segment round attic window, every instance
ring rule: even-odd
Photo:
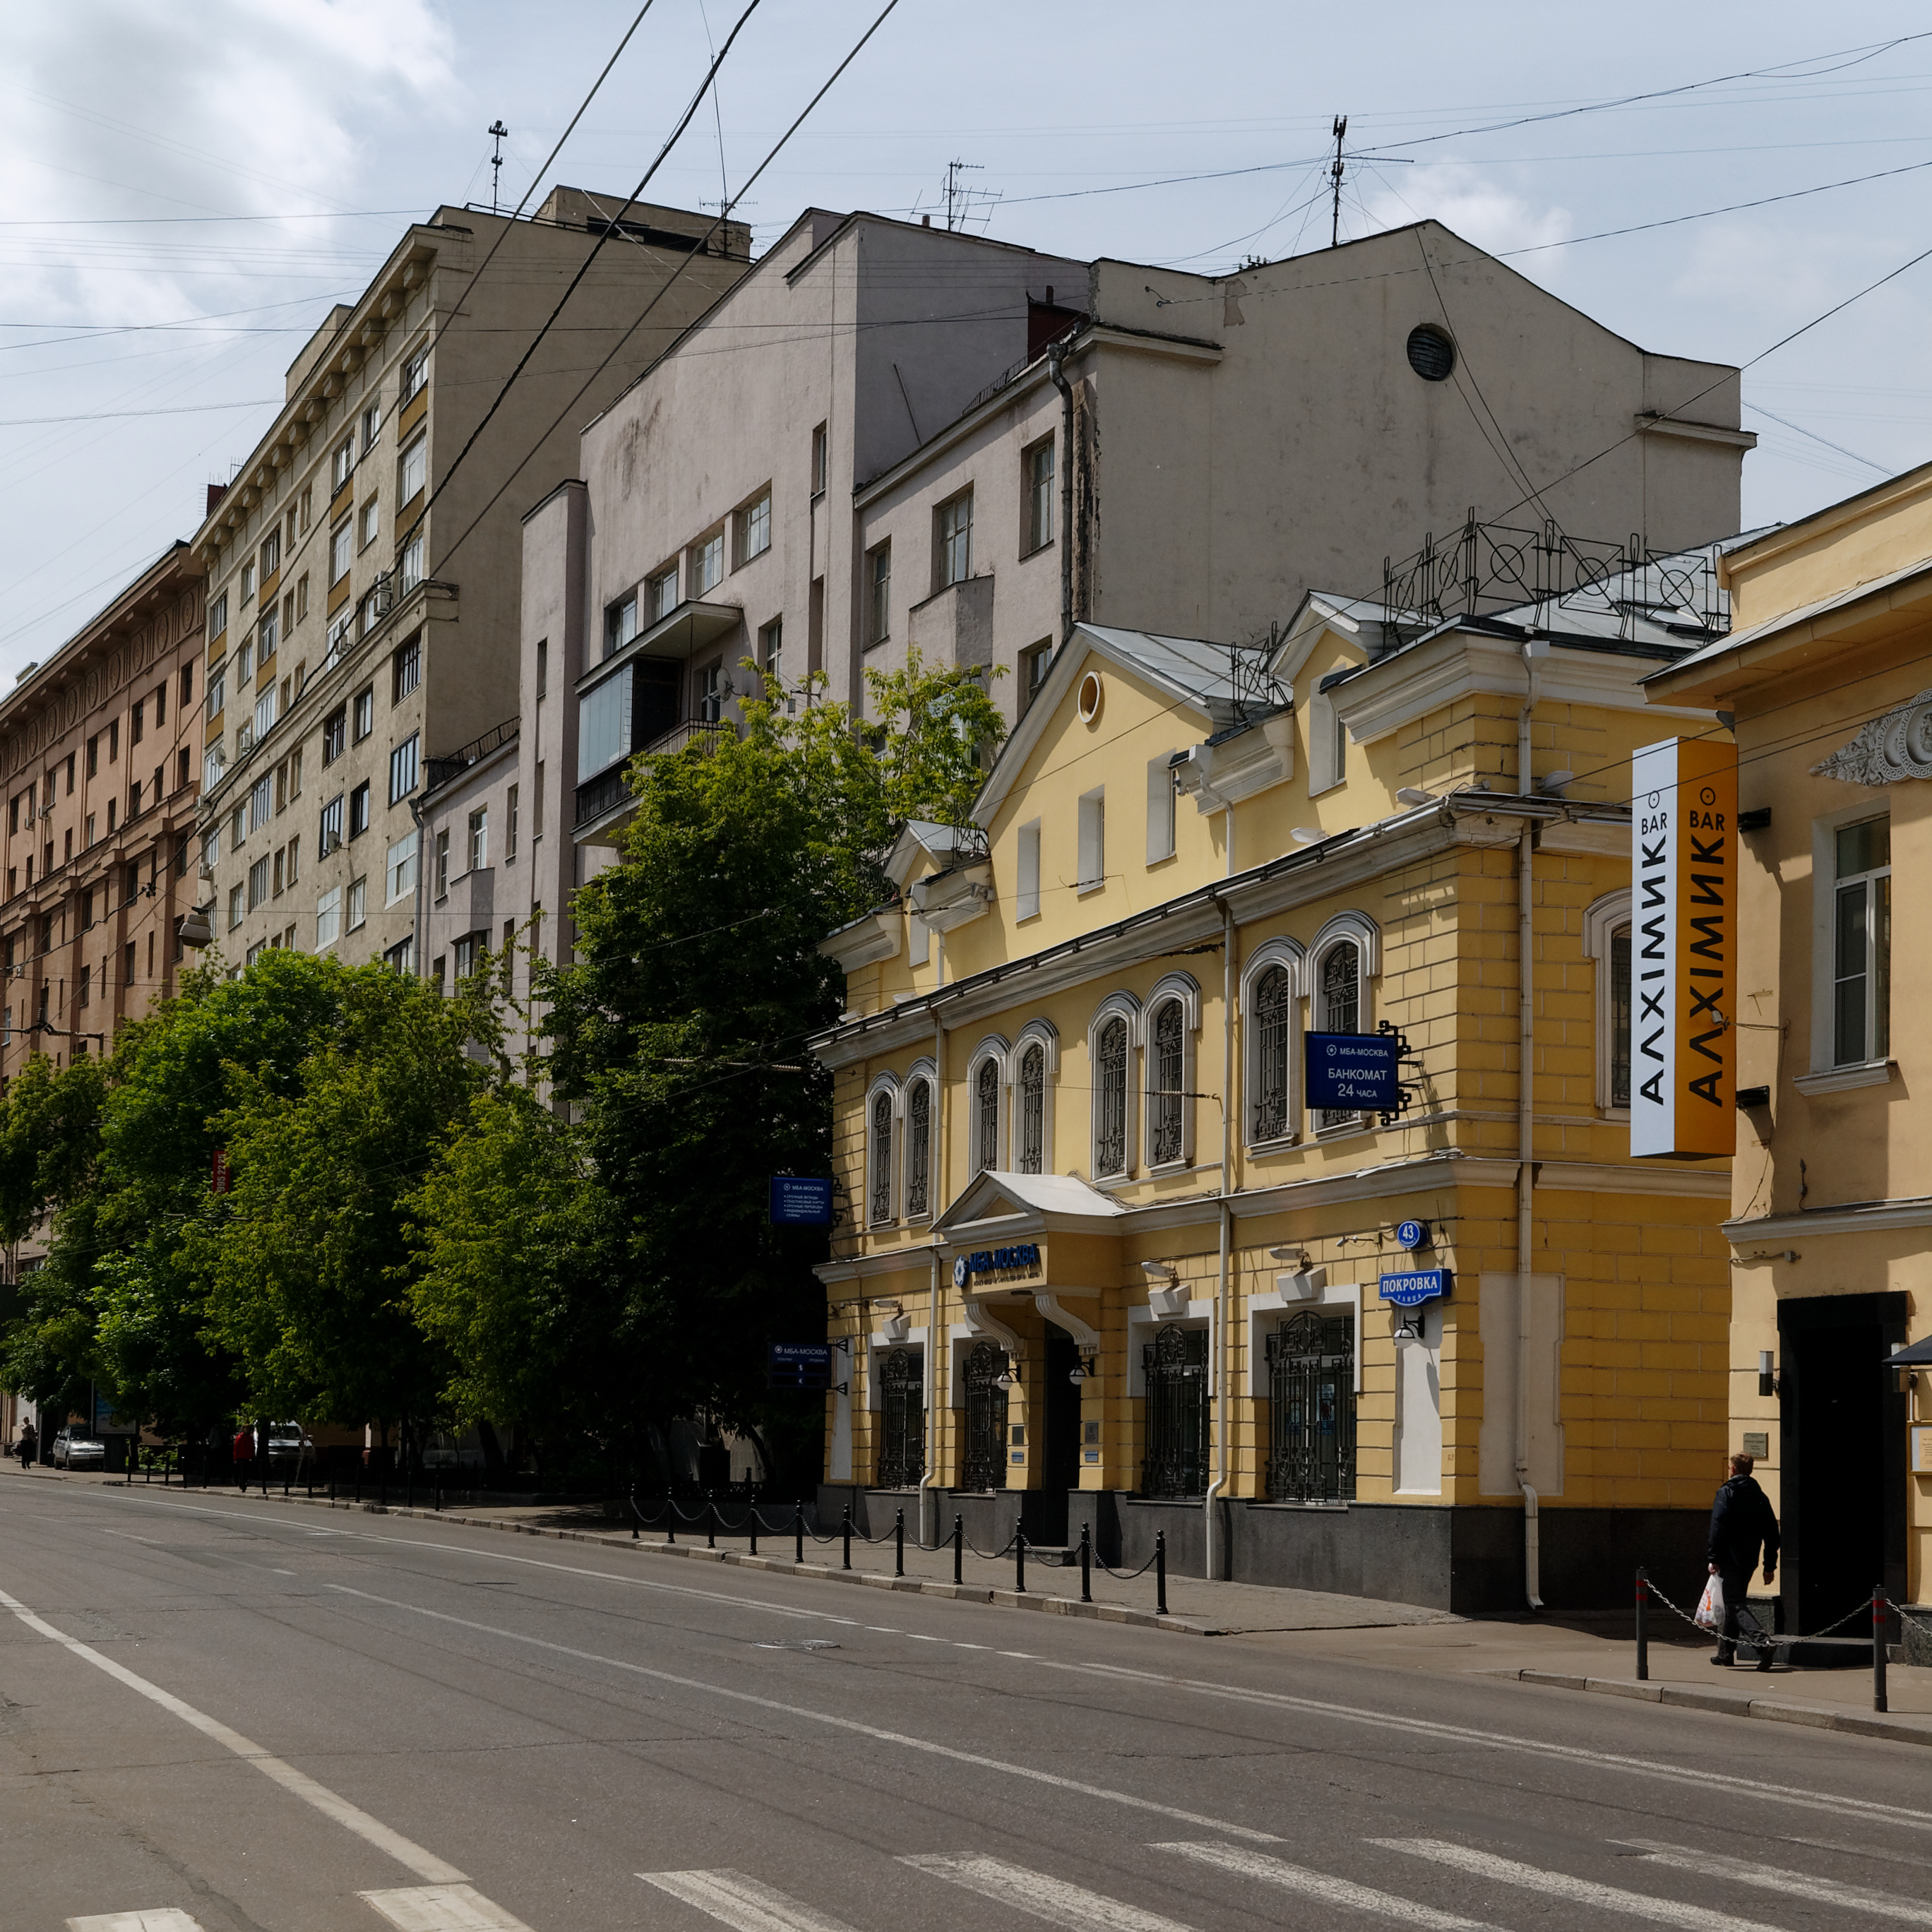
[[[1097,719],[1101,709],[1102,697],[1102,680],[1098,673],[1090,671],[1083,678],[1078,688],[1078,714],[1082,722],[1090,725]]]
[[[1434,324],[1423,323],[1413,328],[1407,338],[1406,352],[1409,364],[1417,374],[1428,382],[1439,382],[1447,380],[1454,370],[1456,357],[1453,340],[1445,331]]]

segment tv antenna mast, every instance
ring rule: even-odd
[[[964,222],[970,193],[959,178],[966,171],[983,171],[982,164],[970,164],[956,159],[947,164],[945,190],[946,208],[946,225],[949,232]]]
[[[1340,198],[1345,169],[1342,143],[1347,126],[1347,116],[1342,115],[1334,118],[1332,132],[1335,142],[1335,156],[1329,170],[1332,183],[1331,248],[1339,245],[1339,225]]]
[[[492,214],[500,212],[499,190],[501,166],[503,164],[501,142],[511,132],[502,122],[500,116],[486,132],[494,138],[495,147],[490,164],[493,170],[492,194]]]

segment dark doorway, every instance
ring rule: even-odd
[[[679,662],[645,657],[635,661],[634,675],[632,750],[646,749],[673,730],[682,721],[681,695],[683,667]]]
[[[1779,1304],[1784,1598],[1787,1628],[1814,1634],[1847,1615],[1882,1581],[1894,1596],[1904,1589],[1906,1452],[1905,1405],[1883,1363],[1892,1346],[1905,1340],[1906,1296],[1896,1293],[1804,1298]],[[1856,1622],[1839,1634],[1859,1634]]]
[[[1066,1493],[1078,1486],[1082,1385],[1071,1380],[1073,1371],[1079,1366],[1078,1349],[1070,1335],[1050,1322],[1045,1323],[1045,1423],[1041,1450],[1041,1488],[1050,1496],[1058,1497],[1064,1512]],[[1064,1538],[1066,1532],[1063,1519],[1060,1533]]]

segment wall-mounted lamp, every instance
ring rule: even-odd
[[[1079,1358],[1069,1374],[1069,1382],[1077,1387],[1094,1376],[1096,1372],[1096,1352],[1090,1348],[1084,1348],[1080,1351]]]
[[[1774,1365],[1774,1352],[1771,1350],[1762,1350],[1759,1352],[1758,1394],[1762,1397],[1770,1397],[1779,1393],[1779,1376]]]
[[[1418,787],[1404,787],[1398,788],[1396,796],[1399,802],[1413,806],[1420,806],[1436,802],[1436,795],[1426,789]]]
[[[994,1386],[1004,1390],[1009,1390],[1016,1385],[1018,1378],[1012,1360],[1009,1358],[1004,1364],[1000,1373],[994,1380]]]
[[[1394,1344],[1399,1349],[1424,1344],[1426,1339],[1419,1326],[1418,1318],[1408,1313],[1404,1313],[1393,1336]]]
[[[1292,1263],[1301,1270],[1306,1270],[1312,1264],[1306,1250],[1286,1246],[1276,1246],[1269,1250],[1271,1258],[1283,1263]]]
[[[1320,828],[1303,826],[1292,827],[1291,837],[1298,843],[1308,844],[1321,842],[1327,836]]]

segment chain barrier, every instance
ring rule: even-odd
[[[1804,1634],[1765,1632],[1763,1635],[1779,1646],[1816,1641],[1828,1636],[1844,1625],[1869,1614],[1871,1599],[1866,1598],[1840,1618],[1816,1632]],[[1663,1592],[1653,1580],[1646,1576],[1644,1585],[1651,1596],[1704,1636],[1717,1634],[1708,1626],[1698,1623],[1694,1615],[1685,1612]],[[1753,1648],[1762,1647],[1754,1640],[1744,1640]]]

